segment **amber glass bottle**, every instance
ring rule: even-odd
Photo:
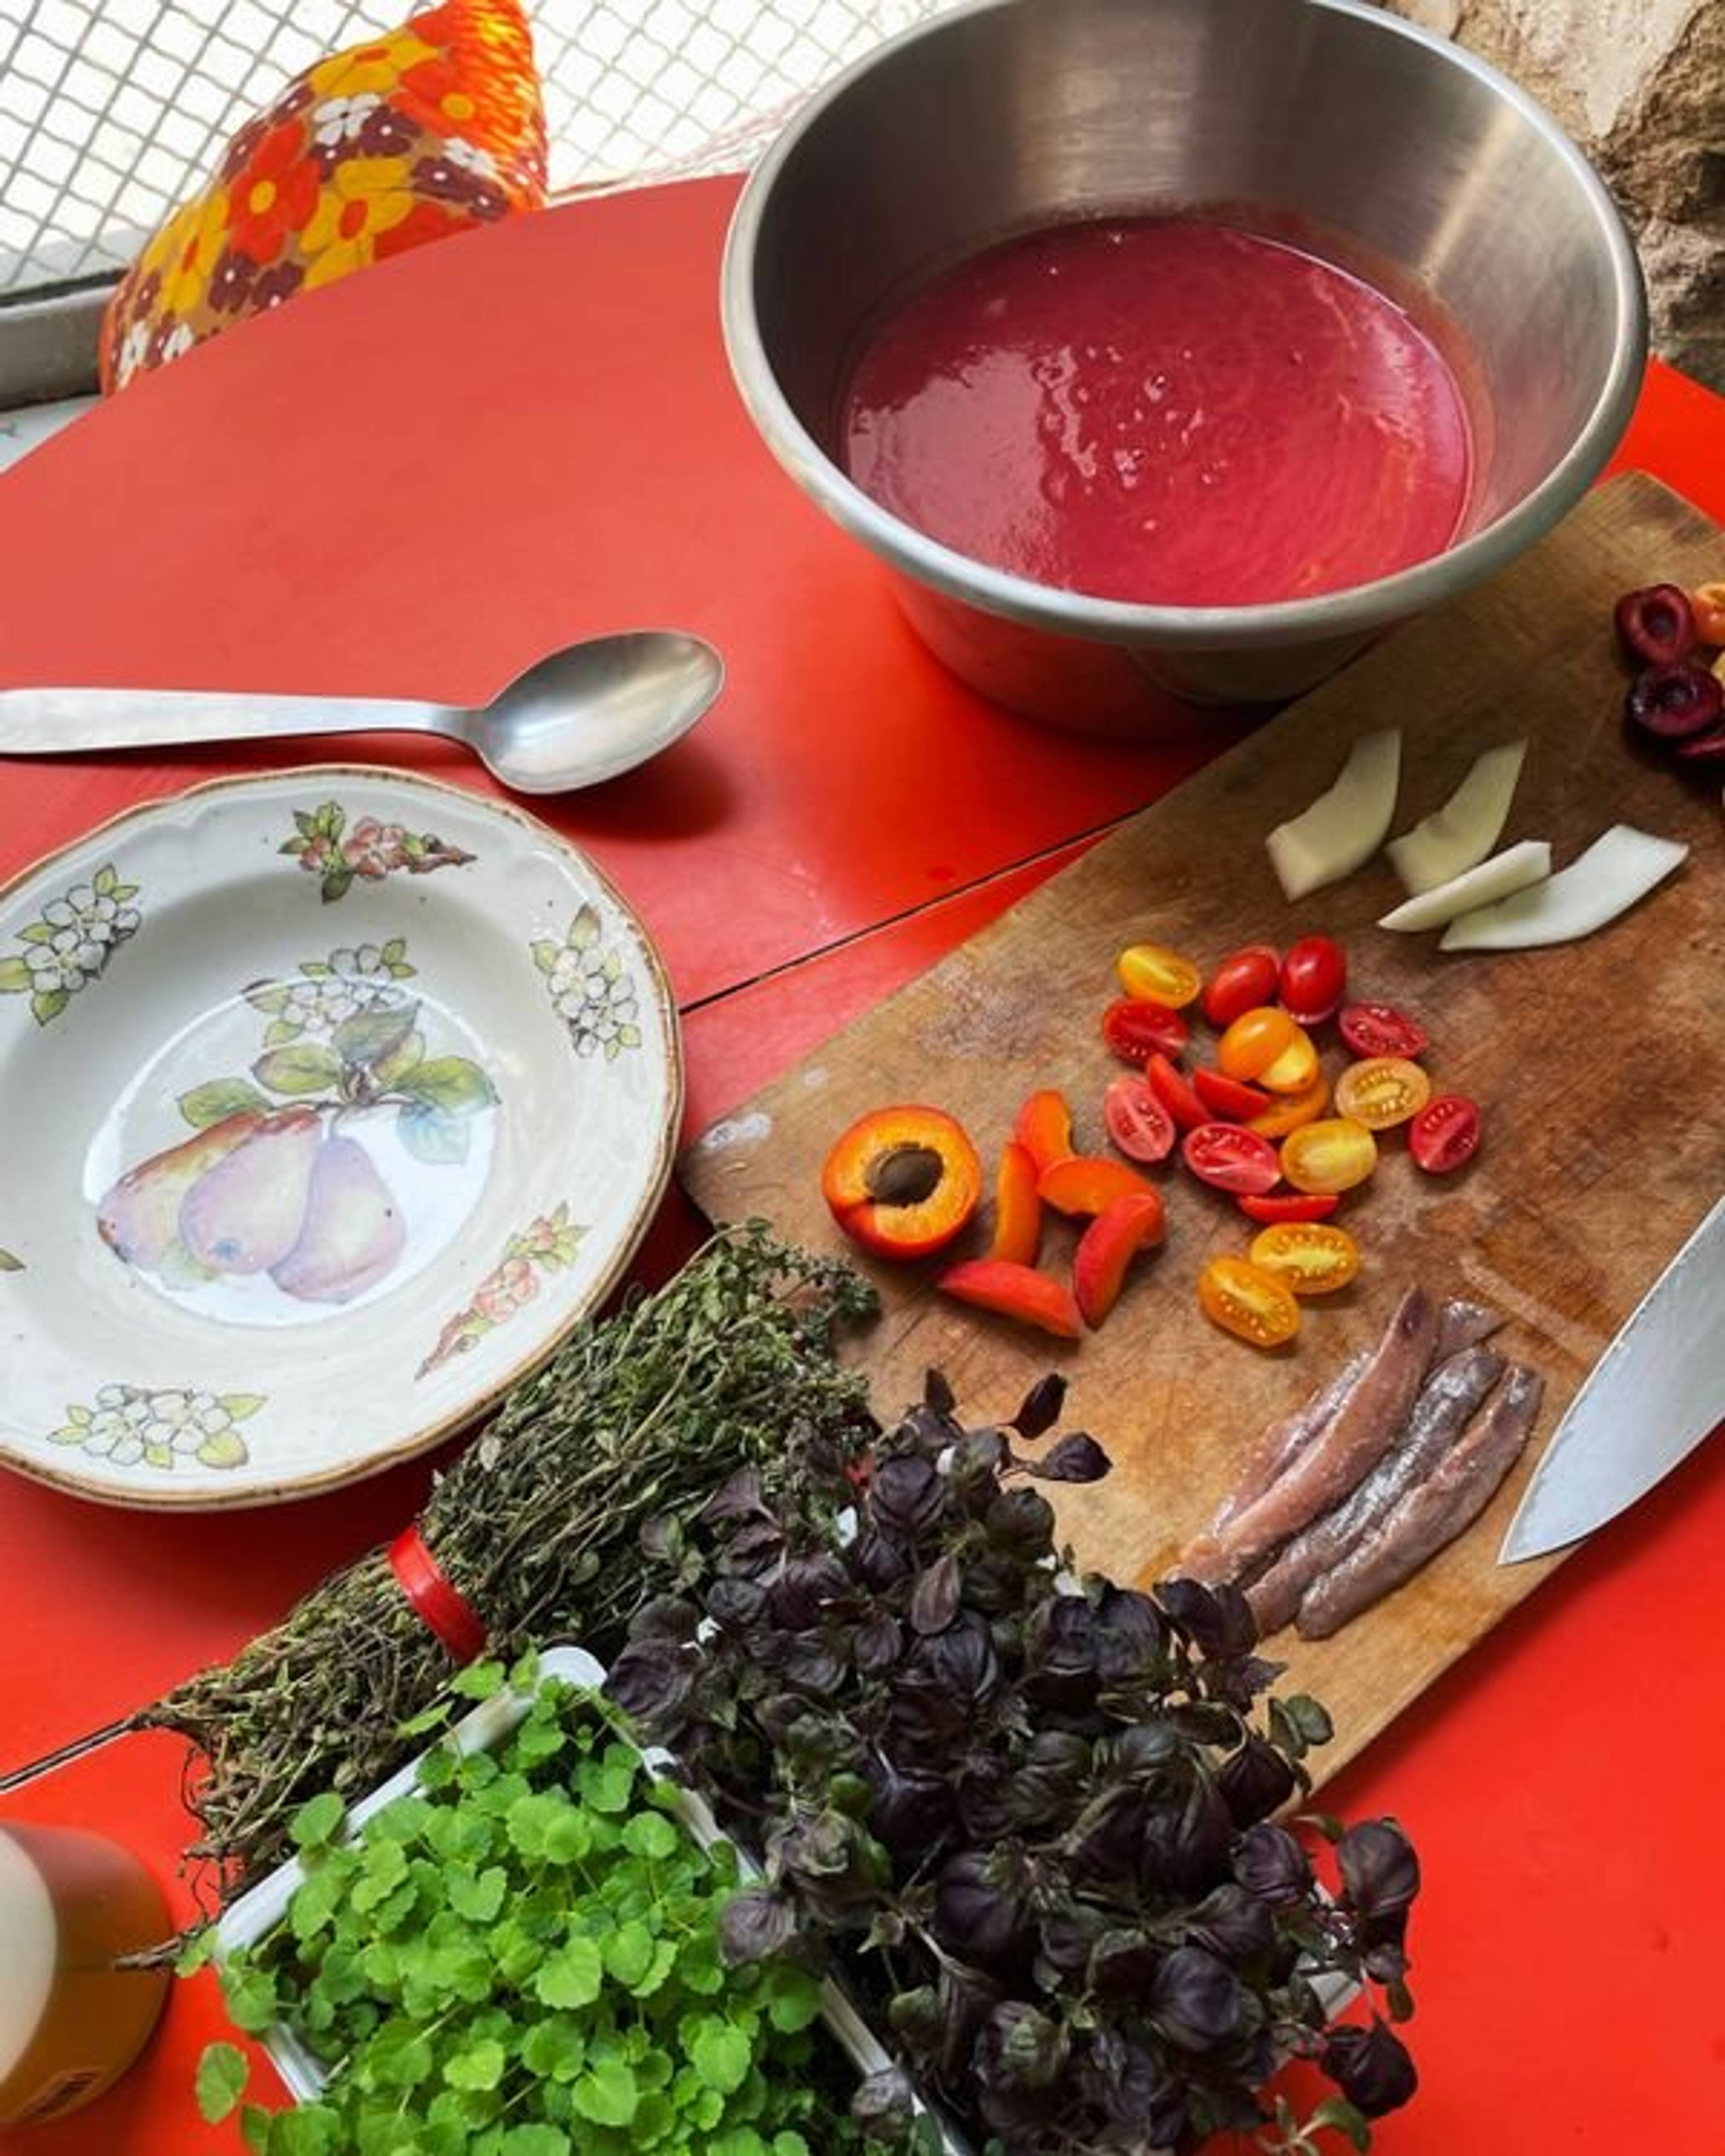
[[[155,1879],[132,1853],[98,1835],[13,1822],[0,1825],[0,2128],[62,2117],[90,2102],[112,2084],[138,2055],[160,2015],[171,1979],[167,1968],[117,1969],[116,1959],[161,1943],[171,1933],[165,1899]]]

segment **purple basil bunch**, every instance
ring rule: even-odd
[[[1038,1481],[1095,1481],[1109,1466],[1095,1439],[1075,1431],[1029,1453],[1059,1420],[1064,1383],[1045,1378],[1006,1425],[966,1429],[944,1379],[931,1373],[923,1400],[861,1459],[813,1433],[773,1468],[737,1474],[688,1527],[649,1532],[646,1559],[663,1577],[613,1668],[609,1690],[649,1738],[669,1746],[762,1868],[763,1881],[732,1903],[724,1947],[738,1964],[800,1944],[831,1964],[909,2069],[864,2091],[859,2110],[885,2142],[906,2127],[911,2082],[990,2147],[1016,2156],[1194,2149],[1216,2132],[1263,2128],[1265,2083],[1285,2057],[1311,2056],[1337,2086],[1323,2112],[1365,2145],[1366,2122],[1413,2093],[1413,2063],[1389,2024],[1409,2014],[1404,1937],[1419,1870],[1409,1841],[1389,1821],[1322,1827],[1334,1845],[1331,1887],[1280,1815],[1309,1783],[1303,1755],[1331,1732],[1315,1700],[1269,1696],[1279,1668],[1262,1659],[1244,1595],[1177,1579],[1145,1593],[1073,1570]],[[1368,2024],[1334,2025],[1317,1981],[1339,1974],[1374,1999]]]

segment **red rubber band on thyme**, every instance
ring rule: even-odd
[[[487,1636],[485,1625],[473,1608],[455,1589],[434,1558],[416,1524],[400,1533],[388,1548],[388,1560],[411,1606],[458,1663],[470,1663],[483,1651]]]

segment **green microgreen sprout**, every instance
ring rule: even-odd
[[[852,2076],[819,2025],[821,1989],[807,1968],[786,1957],[732,1971],[720,1957],[719,1919],[740,1883],[732,1845],[696,1838],[675,1785],[652,1774],[606,1706],[568,1684],[547,1680],[511,1735],[496,1748],[464,1754],[443,1740],[423,1759],[418,1784],[349,1832],[344,1804],[328,1792],[300,1805],[290,1830],[305,1873],[280,1923],[258,1943],[230,1952],[220,1969],[225,2004],[236,2028],[256,2037],[280,2025],[294,2032],[328,2076],[317,2098],[284,2110],[244,2102],[249,2061],[231,2042],[208,2046],[197,2076],[199,2108],[213,2123],[239,2107],[246,2145],[264,2156],[619,2156],[622,2151],[705,2151],[705,2156],[820,2156],[862,2145],[845,2113]],[[494,1663],[465,1671],[454,1689],[469,1698],[497,1687],[505,1673]]]

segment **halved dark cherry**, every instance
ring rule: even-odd
[[[1695,644],[1697,634],[1692,608],[1686,592],[1669,583],[1643,588],[1624,594],[1617,602],[1614,617],[1619,635],[1628,654],[1645,666],[1662,667],[1683,660]]]
[[[1672,745],[1676,755],[1683,759],[1701,762],[1725,760],[1725,723],[1710,728],[1706,732],[1685,737]]]
[[[1676,744],[1714,726],[1725,715],[1725,687],[1710,670],[1684,661],[1645,668],[1631,685],[1625,699],[1625,711],[1626,721],[1662,742]]]

